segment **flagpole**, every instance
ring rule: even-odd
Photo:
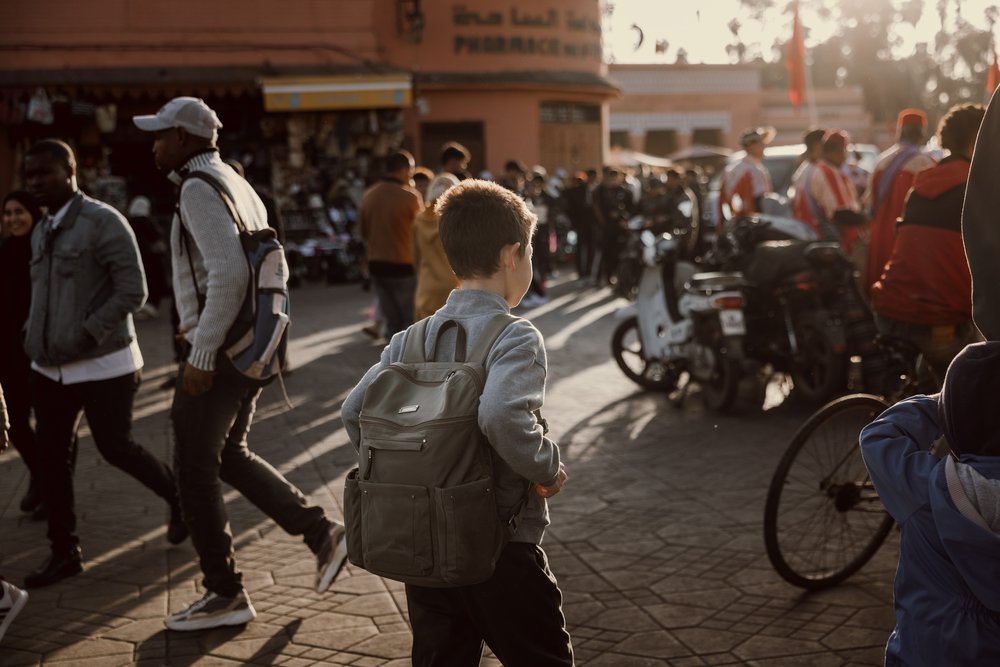
[[[805,88],[805,94],[808,110],[810,128],[814,128],[819,127],[818,112],[816,107],[812,73],[812,63],[811,50],[807,50],[807,56],[804,60],[805,78],[806,87]]]

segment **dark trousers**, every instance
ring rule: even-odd
[[[492,578],[480,584],[456,588],[431,588],[406,585],[407,604],[413,633],[412,660],[413,667],[473,667],[479,664],[485,642],[505,667],[561,667],[574,665],[573,651],[561,607],[562,596],[543,550],[538,545],[511,542],[502,553]]]
[[[372,275],[372,284],[379,300],[379,304],[386,320],[386,331],[385,336],[390,339],[394,334],[407,328],[413,323],[414,313],[414,301],[416,286],[416,277],[412,275],[393,277]]]
[[[232,535],[223,498],[222,481],[230,485],[290,534],[304,536],[306,543],[314,553],[318,552],[331,525],[321,507],[309,504],[302,493],[269,464],[248,449],[247,438],[260,389],[246,386],[220,372],[216,372],[212,389],[194,398],[183,389],[183,373],[186,366],[182,367],[175,391],[171,413],[175,437],[175,466],[183,514],[204,575],[203,584],[206,589],[224,597],[233,597],[242,590],[242,576],[236,567]]]
[[[35,432],[32,427],[30,421],[32,406],[30,376],[30,363],[27,358],[15,351],[6,351],[7,359],[0,360],[0,384],[3,388],[7,405],[10,424],[9,434],[11,442],[18,451],[34,482],[38,480],[39,455]]]
[[[617,223],[610,223],[603,229],[603,239],[600,266],[600,281],[604,284],[610,284],[612,280],[617,274],[623,242],[623,233]]]
[[[79,544],[74,506],[73,471],[75,455],[75,437],[81,414],[85,414],[98,450],[106,461],[131,475],[171,505],[176,504],[176,489],[170,469],[145,449],[134,442],[132,435],[132,419],[134,398],[142,375],[138,372],[105,380],[66,385],[51,380],[36,372],[31,373],[32,391],[37,422],[42,496],[48,511],[48,536],[54,552],[63,552]]]
[[[576,258],[578,277],[582,279],[587,279],[591,278],[596,250],[594,242],[594,234],[591,223],[589,221],[576,228],[577,237]]]

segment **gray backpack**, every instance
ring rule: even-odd
[[[443,323],[438,333],[457,327],[455,362],[436,362],[437,340],[430,361],[424,355],[428,318],[415,324],[406,334],[402,359],[379,372],[366,390],[360,415],[359,465],[349,473],[345,485],[344,507],[349,561],[356,565],[386,578],[426,587],[454,587],[479,583],[491,578],[495,564],[513,531],[513,523],[524,502],[508,517],[500,517],[495,496],[493,462],[494,451],[477,424],[479,404],[485,381],[485,360],[500,334],[518,318],[503,313],[490,320],[470,355],[466,358],[466,331],[454,319]]]

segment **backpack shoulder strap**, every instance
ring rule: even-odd
[[[497,340],[506,328],[515,322],[523,319],[506,313],[499,313],[490,319],[478,337],[476,344],[467,358],[468,363],[485,365],[486,359]]]
[[[225,187],[216,177],[209,173],[202,171],[191,171],[184,179],[196,178],[207,183],[215,189],[228,209],[238,229],[242,232],[246,232],[247,229],[236,208],[233,198]]]
[[[426,337],[427,328],[430,316],[419,321],[408,329],[404,337],[404,347],[402,356],[400,361],[404,363],[425,363],[427,360],[424,348]]]

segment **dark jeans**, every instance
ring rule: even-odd
[[[7,358],[0,361],[0,384],[3,388],[7,405],[10,424],[9,434],[11,442],[18,451],[33,480],[37,483],[39,460],[38,447],[35,433],[30,422],[32,406],[30,376],[30,363],[27,358],[15,351],[6,351]]]
[[[596,253],[596,249],[594,241],[594,231],[588,222],[576,228],[577,237],[576,258],[578,277],[582,279],[590,279],[592,275],[594,260]]]
[[[618,265],[623,244],[623,232],[616,223],[610,223],[603,231],[603,238],[599,277],[600,284],[610,284],[612,280],[617,274]]]
[[[315,554],[319,551],[331,525],[322,508],[308,503],[302,493],[269,464],[248,449],[247,438],[260,389],[246,386],[220,372],[215,374],[212,389],[194,398],[183,389],[183,373],[187,366],[182,367],[175,391],[171,413],[175,437],[175,465],[183,514],[204,575],[203,585],[208,590],[224,597],[232,597],[242,590],[242,576],[236,567],[232,535],[223,498],[222,482],[229,484],[291,535],[304,535],[305,542]]]
[[[561,667],[574,664],[573,652],[561,607],[562,596],[555,578],[549,569],[546,555],[539,546],[525,543],[510,543],[502,553],[493,576],[481,584],[455,588],[431,588],[406,585],[407,605],[413,632],[412,663],[414,667],[473,667],[479,664],[485,642],[505,667]]]
[[[42,498],[48,510],[48,536],[54,552],[63,552],[79,544],[74,506],[73,471],[75,455],[75,438],[81,414],[85,414],[98,450],[105,460],[134,477],[171,505],[176,504],[176,489],[170,469],[145,449],[134,442],[132,435],[132,418],[134,397],[142,374],[138,372],[105,380],[66,385],[51,380],[36,372],[31,373],[32,391],[37,422]]]
[[[372,284],[379,301],[380,307],[386,319],[386,331],[385,336],[390,339],[396,333],[405,329],[413,323],[414,313],[414,300],[416,285],[416,280],[414,276],[391,277],[372,275]]]

